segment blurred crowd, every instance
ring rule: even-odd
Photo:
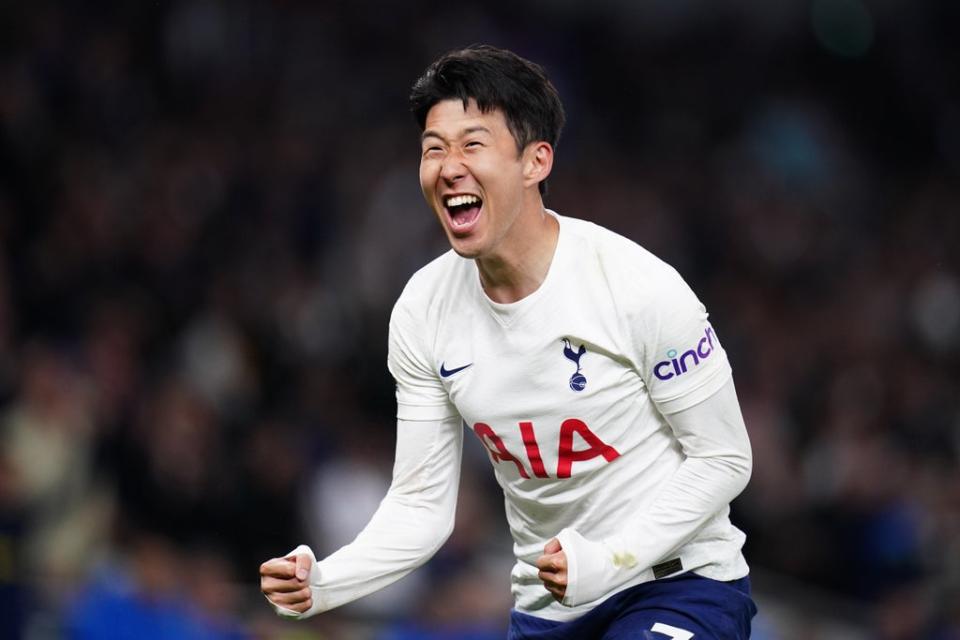
[[[560,213],[596,221],[632,238],[676,266],[705,302],[731,361],[756,460],[750,487],[734,504],[734,521],[746,531],[758,598],[800,609],[807,598],[786,596],[761,576],[774,574],[848,607],[848,611],[804,609],[803,627],[786,630],[761,609],[757,637],[818,638],[818,620],[840,615],[871,639],[960,639],[960,75],[956,38],[960,8],[947,0],[920,3],[819,0],[780,3],[598,0],[587,9],[559,0],[410,3],[204,0],[137,3],[44,0],[0,5],[0,629],[3,638],[364,638],[410,640],[503,638],[509,606],[510,547],[499,492],[480,446],[467,441],[456,532],[428,566],[379,595],[301,625],[278,620],[258,593],[258,565],[305,541],[324,554],[351,540],[387,490],[393,450],[393,386],[385,365],[387,317],[407,277],[447,246],[418,192],[418,132],[405,104],[409,85],[438,53],[476,41],[506,46],[546,66],[569,111],[547,202]]]

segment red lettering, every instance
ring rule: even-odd
[[[520,422],[520,427],[523,441],[525,445],[527,455],[534,473],[538,478],[549,478],[544,466],[538,444],[535,435],[532,422]]]
[[[564,421],[561,426],[559,441],[559,455],[557,473],[557,478],[569,478],[571,474],[572,463],[576,461],[583,461],[602,456],[610,463],[620,455],[615,448],[605,443],[595,434],[589,428],[583,421],[571,418]],[[573,433],[578,433],[586,443],[590,445],[588,449],[576,451],[573,450]]]
[[[621,455],[614,447],[605,443],[581,420],[572,418],[564,421],[560,428],[557,473],[557,478],[570,478],[573,462],[589,460],[602,455],[609,463]],[[489,453],[494,464],[507,461],[515,464],[520,476],[526,479],[530,477],[522,462],[507,450],[502,440],[488,424],[480,422],[473,425],[473,430]],[[519,422],[520,432],[533,473],[539,478],[550,478],[545,468],[532,421]],[[573,437],[576,432],[588,445],[587,449],[573,450]]]
[[[478,437],[490,454],[493,462],[497,463],[501,461],[511,461],[516,465],[520,475],[524,478],[530,479],[521,462],[507,450],[500,437],[496,435],[490,426],[484,423],[476,423],[473,428]]]

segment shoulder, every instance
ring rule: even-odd
[[[391,321],[391,326],[399,319],[403,318],[422,325],[428,318],[436,317],[444,305],[449,303],[452,294],[463,289],[463,284],[469,273],[470,261],[459,256],[450,249],[421,268],[411,276],[394,305]]]
[[[675,268],[633,240],[592,222],[575,218],[562,217],[561,221],[568,233],[573,249],[574,260],[586,262],[598,270],[615,296],[622,302],[633,301],[642,305],[652,297],[657,298],[671,294],[677,287],[686,289],[686,284]]]

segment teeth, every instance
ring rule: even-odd
[[[480,202],[480,199],[474,195],[460,195],[449,198],[446,202],[446,207],[454,207],[469,204],[475,204]]]

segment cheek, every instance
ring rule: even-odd
[[[502,154],[495,157],[487,157],[473,166],[473,172],[477,179],[484,184],[485,188],[492,191],[508,192],[515,189],[523,182],[522,165],[514,156]]]
[[[424,196],[429,198],[430,193],[434,190],[435,178],[431,180],[431,173],[430,168],[423,163],[421,163],[419,173],[420,186]]]

